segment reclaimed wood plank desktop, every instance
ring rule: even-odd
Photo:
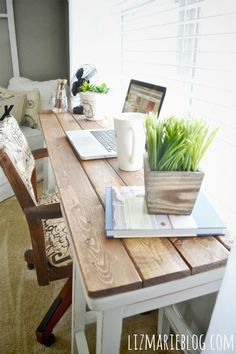
[[[64,217],[67,224],[74,256],[74,271],[77,275],[73,280],[80,285],[85,300],[91,308],[104,312],[106,308],[126,306],[126,312],[116,313],[116,318],[121,318],[139,311],[131,304],[142,303],[142,311],[180,301],[203,294],[218,290],[229,251],[222,240],[215,237],[181,238],[151,238],[106,240],[104,226],[104,191],[107,186],[138,185],[143,185],[143,171],[127,172],[119,170],[116,159],[108,159],[85,161],[80,161],[69,144],[65,135],[65,130],[97,128],[110,125],[110,121],[90,122],[69,113],[40,113],[40,120],[61,200]],[[104,315],[101,321],[100,340],[97,344],[97,353],[108,353],[111,348],[104,334],[108,329]],[[161,301],[153,300],[155,294],[162,297]],[[174,302],[172,292],[179,292]],[[121,326],[117,324],[116,336]],[[78,332],[82,333],[80,323]],[[162,298],[165,294],[166,303]],[[197,291],[191,291],[195,286]]]

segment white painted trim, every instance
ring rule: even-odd
[[[92,311],[88,311],[87,313],[86,311],[85,317],[85,321],[86,325],[89,324],[96,323],[98,314],[96,313],[98,312]]]
[[[170,324],[165,314],[165,308],[159,308],[158,313],[157,328],[157,332],[159,336],[161,336],[163,341],[165,340],[165,336],[169,336],[170,332]]]
[[[120,353],[120,342],[122,330],[123,310],[122,306],[121,308],[112,309],[108,311],[102,311],[98,313],[97,325],[96,338],[96,354],[103,354]]]
[[[75,336],[76,344],[77,348],[74,348],[73,354],[89,354],[89,351],[85,334],[84,332],[77,332]]]
[[[167,306],[181,302],[191,299],[218,291],[220,287],[221,280],[216,280],[216,281],[200,285],[196,285],[196,287],[186,288],[177,292],[172,292],[170,291],[165,294],[161,296],[157,296],[151,299],[143,300],[139,303],[128,304],[125,308],[124,313],[124,317],[132,316],[139,313],[148,311]]]
[[[194,275],[181,279],[146,288],[144,288],[116,295],[103,297],[103,298],[92,299],[88,297],[80,268],[76,261],[76,256],[74,253],[74,265],[73,274],[74,286],[78,292],[78,297],[86,298],[86,301],[91,309],[97,311],[98,316],[97,325],[97,354],[109,354],[111,349],[110,345],[113,343],[113,354],[119,354],[119,346],[121,335],[122,319],[129,316],[147,311],[152,309],[161,308],[219,290],[224,272],[224,267],[203,273]],[[81,317],[76,320],[83,322],[86,317],[82,320],[84,305],[81,309],[81,299],[73,304],[73,312],[76,311],[76,306],[80,307],[79,313]],[[178,332],[178,328],[184,328],[184,323],[181,322],[179,317],[177,325],[172,323],[174,328]],[[76,333],[72,328],[72,338],[76,338]],[[72,354],[76,353],[75,347],[73,347]],[[184,332],[190,331],[186,326]],[[81,351],[81,354],[87,353]]]
[[[191,329],[187,325],[183,317],[176,307],[173,305],[174,306],[169,306],[164,309],[165,315],[171,327],[174,332],[182,335],[186,338],[193,338],[193,334],[198,335],[200,334],[199,330],[198,333],[193,333]],[[196,349],[197,350],[191,349],[189,350],[183,350],[185,354],[200,354],[200,350]]]
[[[220,283],[221,283],[225,269],[225,267],[218,268],[210,271],[193,275],[180,279],[156,285],[127,292],[120,294],[98,298],[92,298],[88,296],[86,289],[84,285],[83,278],[79,267],[77,263],[76,271],[78,274],[78,280],[80,281],[83,288],[87,303],[89,307],[95,311],[99,311],[116,307],[130,305],[134,305],[139,302],[160,298],[167,295],[171,294],[176,297],[178,292],[182,292],[187,289],[192,294],[192,298],[199,296],[197,292],[195,297],[196,288],[199,287],[206,286],[211,292],[218,291]],[[172,304],[177,302],[175,300]],[[204,293],[204,290],[200,291]]]
[[[80,291],[76,277],[77,276],[75,270],[75,262],[73,262],[73,271],[74,277],[73,275],[72,294],[72,323],[71,346],[71,353],[76,354],[77,352],[78,345],[81,345],[84,349],[84,353],[86,353],[86,348],[84,345],[84,338],[82,334],[83,334],[85,329],[86,313],[86,300],[83,294],[84,293]]]
[[[7,10],[8,19],[9,37],[10,41],[11,57],[12,61],[13,75],[16,76],[20,76],[19,64],[18,57],[17,45],[16,38],[15,25],[13,7],[12,0],[6,0],[6,4]]]

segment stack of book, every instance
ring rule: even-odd
[[[142,237],[179,237],[217,235],[225,235],[226,227],[218,214],[203,192],[200,191],[191,215],[152,215],[148,214],[145,199],[145,194],[144,187],[125,186],[118,188],[108,187],[105,192],[106,207],[105,220],[106,238],[113,238]]]

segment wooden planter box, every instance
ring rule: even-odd
[[[145,153],[144,158],[144,168],[145,190],[145,194],[148,212],[150,214],[162,214],[187,215],[191,214],[193,208],[204,176],[204,173],[200,171],[194,172],[168,171],[152,171],[151,172],[147,155]]]

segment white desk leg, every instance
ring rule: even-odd
[[[84,332],[85,328],[86,306],[86,300],[84,296],[83,290],[79,281],[76,271],[75,261],[74,263],[73,268],[73,277],[72,300],[72,322],[71,345],[71,354],[79,354],[77,353],[85,354],[89,354]]]
[[[120,345],[122,329],[123,309],[121,308],[111,310],[98,313],[97,324],[97,337],[96,354],[120,354]]]
[[[165,340],[170,333],[170,324],[165,314],[165,308],[159,308],[158,313],[157,333],[159,335]]]

